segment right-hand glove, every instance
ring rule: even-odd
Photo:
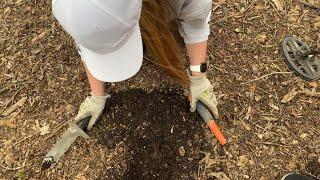
[[[77,123],[82,120],[86,118],[91,116],[87,129],[89,130],[92,129],[93,126],[100,117],[104,109],[105,105],[106,99],[112,97],[108,94],[104,96],[94,96],[91,92],[91,96],[88,96],[85,100],[80,106],[79,111],[76,117],[75,118],[75,123]]]
[[[196,108],[197,101],[200,101],[206,105],[208,109],[212,112],[215,118],[217,119],[219,118],[219,114],[217,106],[218,104],[216,97],[213,91],[213,87],[209,80],[206,76],[206,74],[202,74],[201,76],[197,77],[191,76],[189,71],[188,74],[190,82],[190,90],[191,96],[190,107],[190,111],[193,112],[197,109]]]

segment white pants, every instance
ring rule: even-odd
[[[212,4],[212,0],[169,0],[173,7],[175,7],[179,17],[182,27],[180,27],[180,33],[184,39],[185,43],[189,44],[191,43],[195,43],[202,42],[207,40],[210,33],[210,28],[209,23],[211,16]]]

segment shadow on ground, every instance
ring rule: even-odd
[[[124,163],[126,163],[123,173],[118,173],[113,170],[117,168],[107,167],[101,177],[128,179],[141,179],[158,178],[165,179],[195,177],[198,172],[199,161],[205,156],[199,151],[209,151],[209,146],[204,133],[203,123],[200,118],[196,113],[190,113],[188,109],[189,107],[187,100],[183,97],[181,92],[175,90],[169,91],[156,91],[146,92],[140,89],[133,89],[135,90],[123,91],[112,95],[112,98],[107,101],[105,116],[96,128],[93,138],[97,139],[97,142],[110,149],[115,149],[116,145],[122,143],[128,148],[128,154]]]

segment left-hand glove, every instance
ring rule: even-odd
[[[196,110],[196,105],[198,101],[200,101],[206,105],[209,110],[213,113],[214,117],[218,119],[219,118],[219,114],[217,106],[218,104],[216,97],[213,91],[213,87],[212,85],[206,76],[206,74],[204,74],[200,76],[194,77],[196,76],[191,76],[189,72],[188,71],[188,75],[190,80],[190,91],[191,95],[190,104],[190,111],[193,112]]]
[[[76,117],[74,122],[76,123],[86,118],[87,117],[91,117],[91,118],[88,125],[88,130],[92,129],[93,126],[100,117],[104,109],[106,100],[111,96],[108,94],[104,96],[96,96],[91,93],[91,96],[88,96],[85,100],[80,106],[79,111]]]

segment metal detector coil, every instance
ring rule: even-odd
[[[308,45],[300,40],[292,36],[287,36],[282,43],[281,48],[286,62],[293,71],[298,75],[304,79],[308,81],[312,81],[319,80],[320,78],[320,61],[317,55],[320,52],[310,49]]]

